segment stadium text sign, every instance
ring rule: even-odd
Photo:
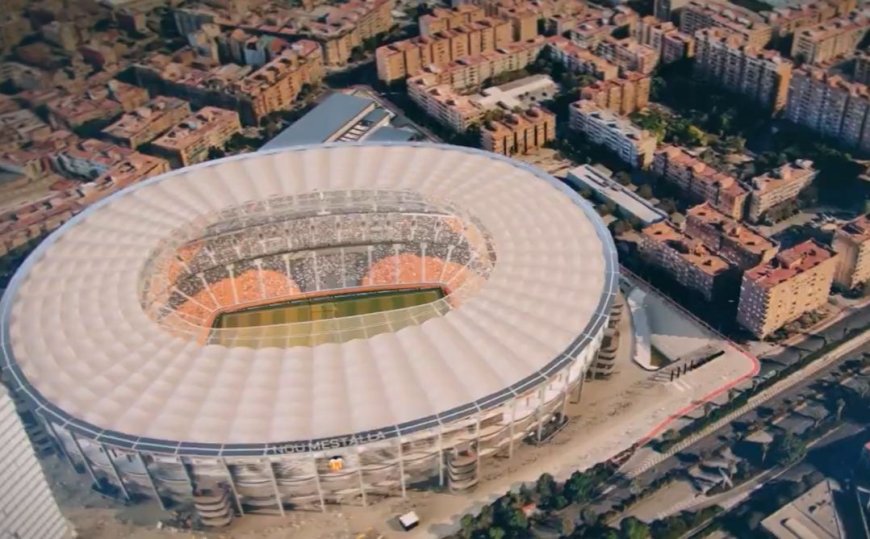
[[[327,439],[285,444],[273,446],[268,448],[268,453],[273,454],[281,454],[302,453],[338,449],[356,446],[383,440],[387,438],[386,433],[381,431],[363,434],[332,438]]]

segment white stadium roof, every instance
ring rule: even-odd
[[[388,432],[388,436],[434,427],[476,413],[536,387],[571,362],[605,323],[616,288],[616,256],[610,236],[595,212],[570,189],[538,170],[501,156],[467,148],[415,143],[365,143],[304,147],[238,156],[183,169],[142,182],[89,207],[41,244],[15,276],[0,305],[4,368],[10,381],[45,415],[88,438],[147,451],[210,455],[259,454],[279,444]],[[490,234],[497,259],[486,280],[456,308],[416,325],[347,342],[283,348],[209,346],[170,332],[143,309],[142,276],[150,257],[172,234],[221,211],[272,197],[355,190],[407,191],[460,208]]]

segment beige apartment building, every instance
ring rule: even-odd
[[[762,50],[747,46],[743,37],[732,33],[722,28],[706,28],[696,32],[695,71],[706,80],[714,82],[733,92],[744,95],[761,106],[776,112],[785,107],[788,95],[788,89],[792,74],[792,63],[773,50]]]
[[[802,28],[794,34],[791,51],[791,58],[799,58],[810,64],[820,64],[840,56],[853,52],[865,36],[870,25],[870,7],[854,11],[845,16],[830,20],[810,27]]]
[[[672,278],[684,287],[697,291],[708,301],[713,299],[718,283],[728,273],[729,267],[728,262],[716,254],[699,240],[683,234],[670,221],[660,221],[644,228],[641,232],[641,239],[639,245],[639,252],[643,259],[667,272]]]
[[[437,33],[457,28],[469,23],[477,22],[487,17],[483,7],[472,4],[462,4],[450,9],[440,8],[434,8],[431,13],[420,17],[418,21],[420,33],[420,36],[430,37]]]
[[[188,103],[178,98],[163,96],[158,96],[153,99],[143,106],[123,115],[118,121],[103,129],[103,135],[110,140],[120,145],[135,149],[151,141],[188,116],[191,112]]]
[[[640,43],[632,37],[618,39],[607,36],[595,48],[595,53],[610,62],[625,70],[635,71],[649,76],[659,63],[659,51],[649,46]]]
[[[867,117],[870,106],[870,92],[865,84],[849,82],[839,75],[831,75],[822,69],[810,66],[795,70],[791,81],[785,113],[785,118],[798,125],[806,127],[851,148],[856,148],[865,152],[870,150],[870,122]]]
[[[714,252],[742,271],[747,270],[772,259],[778,251],[777,245],[769,239],[732,218],[718,211],[708,201],[689,209],[686,215],[685,234],[698,239]]]
[[[464,92],[477,91],[492,77],[505,72],[516,71],[525,67],[534,62],[544,48],[547,42],[545,38],[540,36],[530,41],[510,43],[498,50],[488,52],[472,57],[464,58],[440,67],[435,67],[427,71],[436,76],[438,84],[446,84],[458,91]]]
[[[550,58],[559,63],[572,72],[592,75],[602,80],[610,80],[619,76],[619,67],[564,37],[555,36],[548,39],[547,50]]]
[[[486,18],[432,34],[396,42],[380,47],[375,51],[378,79],[388,84],[419,74],[428,66],[440,67],[465,58],[478,56],[485,53],[495,52],[513,42],[513,31],[510,21],[502,19],[494,19]]]
[[[768,211],[785,203],[796,199],[802,191],[812,183],[818,173],[811,160],[797,160],[791,163],[787,163],[763,174],[754,177],[750,182],[751,190],[747,212],[747,216],[750,221],[756,223],[760,222]]]
[[[461,95],[451,84],[438,84],[439,79],[434,73],[425,73],[408,79],[407,88],[409,97],[429,115],[441,124],[457,132],[463,132],[474,124],[478,124],[487,112],[498,109],[504,110],[525,109],[536,104],[553,98],[557,92],[557,86],[551,78],[545,75],[533,75],[498,86],[489,87],[478,93],[470,95]]]
[[[323,16],[305,22],[303,33],[319,43],[322,49],[323,62],[330,66],[342,66],[347,63],[354,48],[362,45],[364,41],[389,32],[393,25],[392,11],[394,6],[393,0],[352,0],[328,8]]]
[[[821,0],[777,7],[769,11],[761,13],[766,23],[772,27],[775,36],[784,37],[792,34],[804,27],[813,26],[841,15],[845,15],[857,7],[857,0]]]
[[[591,101],[602,108],[621,115],[627,115],[647,107],[650,99],[651,79],[648,75],[636,72],[624,72],[622,76],[608,80],[600,80],[581,89],[580,98]]]
[[[838,257],[838,263],[835,278],[835,282],[840,286],[847,289],[853,289],[862,284],[870,282],[870,214],[865,214],[846,224],[836,231],[833,238],[832,246]]]
[[[486,122],[481,126],[481,147],[485,150],[509,156],[531,153],[555,139],[556,133],[556,119],[555,115],[539,107],[532,107],[522,112],[505,114],[499,119]]]
[[[605,147],[614,153],[623,161],[634,167],[648,168],[653,159],[657,143],[656,137],[647,131],[640,129],[627,119],[621,117],[606,109],[597,106],[594,102],[587,100],[580,100],[571,104],[569,124],[571,129],[584,133],[591,142]]]
[[[713,27],[722,28],[733,34],[742,36],[745,40],[747,45],[753,48],[762,49],[772,39],[772,28],[766,24],[761,16],[753,11],[727,2],[715,0],[689,0],[682,9],[680,15],[680,31],[693,37],[698,30]]]
[[[308,54],[302,55],[292,50],[286,50],[280,55],[247,76],[238,84],[237,91],[242,97],[242,116],[249,115],[257,123],[270,113],[289,108],[295,101],[305,84],[316,84],[323,78],[323,62],[321,54]]]
[[[659,53],[660,63],[669,64],[687,58],[693,57],[695,53],[695,41],[693,37],[678,30],[676,26],[670,21],[662,22],[652,15],[641,18],[632,35],[640,43],[650,47]]]
[[[168,132],[151,143],[151,148],[154,152],[170,161],[174,169],[206,161],[210,148],[222,148],[233,135],[242,131],[238,113],[233,111],[212,107],[205,107],[175,126]]]
[[[681,188],[688,197],[701,201],[708,201],[719,211],[736,220],[742,219],[748,195],[747,190],[743,188],[735,177],[716,170],[682,148],[668,145],[656,152],[652,164],[652,173]]]
[[[837,266],[837,255],[812,239],[788,249],[782,251],[770,261],[745,272],[742,279],[737,321],[759,338],[764,338],[807,313],[817,310],[827,303]]]

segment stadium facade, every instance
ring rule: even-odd
[[[81,213],[42,243],[15,275],[0,306],[4,381],[38,416],[72,463],[94,482],[122,497],[154,496],[162,503],[189,502],[194,494],[220,518],[222,504],[245,511],[368,501],[429,483],[460,491],[475,484],[488,456],[511,456],[522,439],[541,435],[548,423],[563,416],[569,396],[582,381],[599,348],[617,288],[617,259],[610,235],[592,208],[568,188],[539,170],[501,156],[467,148],[415,143],[364,143],[303,147],[233,157],[169,173],[124,190]],[[213,321],[221,313],[303,297],[376,290],[434,288],[444,291],[439,300],[396,310],[260,326],[216,328]]]

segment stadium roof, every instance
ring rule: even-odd
[[[268,455],[275,447],[344,437],[385,438],[440,426],[534,391],[573,363],[603,331],[617,287],[617,261],[611,237],[591,207],[567,187],[535,168],[498,155],[467,148],[415,143],[357,143],[328,145],[240,155],[179,170],[142,182],[96,203],[61,227],[38,247],[13,278],[0,306],[2,365],[9,383],[43,415],[85,437],[136,450],[193,455]],[[373,190],[411,191],[461,208],[489,231],[498,260],[485,281],[456,308],[415,326],[346,342],[284,348],[255,348],[208,345],[167,332],[142,306],[143,272],[153,254],[183,228],[275,196],[311,196],[321,192],[357,193]]]
[[[266,151],[293,146],[324,143],[328,141],[361,115],[370,114],[374,110],[368,110],[376,105],[373,100],[337,92],[331,95],[301,118],[285,129],[262,147],[259,151]]]

